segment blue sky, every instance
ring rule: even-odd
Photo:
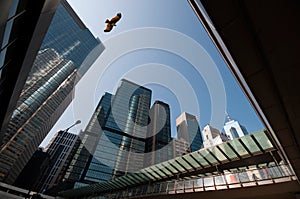
[[[128,78],[152,89],[152,103],[156,100],[162,100],[170,105],[171,111],[172,136],[176,135],[175,120],[183,110],[198,116],[201,130],[206,124],[219,125],[215,118],[225,118],[225,111],[229,114],[231,118],[237,120],[247,128],[250,133],[264,128],[226,65],[212,43],[192,9],[186,0],[175,1],[171,0],[130,0],[126,1],[108,0],[67,0],[91,32],[105,44],[106,50],[82,79],[77,88],[75,97],[86,95],[84,90],[91,85],[94,89],[90,98],[94,98],[90,109],[87,109],[83,103],[85,99],[75,101],[65,112],[42,144],[43,147],[56,131],[67,128],[78,119],[83,120],[82,124],[73,129],[74,132],[84,129],[92,111],[87,111],[94,108],[105,90],[113,94],[121,78]],[[109,33],[103,32],[105,19],[113,17],[118,12],[122,12],[122,18],[114,29]],[[115,56],[107,64],[105,61],[108,54]],[[105,67],[104,73],[98,75],[96,79],[91,78]]]

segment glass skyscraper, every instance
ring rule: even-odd
[[[106,132],[102,128],[107,120],[107,116],[110,110],[113,95],[109,93],[105,93],[102,97],[91,118],[84,132],[82,132],[80,136],[82,140],[81,146],[77,149],[76,156],[72,162],[65,176],[66,181],[72,182],[76,188],[84,185],[107,180],[111,179],[113,170],[111,164],[114,164],[115,156],[110,160],[110,154],[113,153],[113,149],[105,147],[107,146]],[[110,137],[109,133],[107,137]]]
[[[184,112],[176,119],[177,134],[177,138],[179,139],[183,139],[190,143],[190,148],[191,152],[197,151],[198,150],[203,147],[203,140],[198,122],[198,121],[197,117],[188,113]]]
[[[144,166],[148,166],[166,161],[173,158],[171,139],[171,134],[170,113],[170,109],[169,105],[161,101],[155,101],[150,110],[150,122],[148,126],[148,129],[146,141],[145,155]]]
[[[46,49],[50,48],[54,49],[64,58],[72,61],[78,70],[81,76],[85,73],[89,67],[82,65],[87,57],[91,52],[94,49],[98,52],[91,57],[89,57],[90,61],[95,61],[104,49],[103,45],[98,38],[95,38],[90,31],[84,24],[67,2],[66,0],[62,0],[60,5],[59,5],[47,32],[42,44],[41,49]]]
[[[46,35],[27,79],[24,87],[18,100],[16,108],[13,113],[3,137],[0,148],[0,181],[12,184],[45,137],[72,100],[72,91],[77,81],[91,65],[104,48],[100,41],[94,37],[81,21],[65,0],[63,0],[59,6]],[[90,61],[86,61],[86,57],[89,57]]]
[[[124,173],[136,171],[143,168],[144,155],[145,149],[145,140],[147,133],[147,126],[149,122],[149,113],[151,98],[152,91],[149,89],[136,84],[127,80],[123,79],[115,95],[107,121],[104,129],[110,132],[118,135],[119,148],[116,160],[115,167],[114,175],[116,176],[123,175]]]
[[[84,144],[77,151],[88,150],[91,155],[84,160],[76,161],[75,159],[71,164],[65,177],[66,180],[79,180],[75,183],[75,187],[85,186],[85,185],[109,180],[116,176],[122,175],[128,172],[132,172],[143,168],[144,164],[145,140],[147,133],[147,126],[149,122],[149,113],[151,98],[151,90],[124,79],[123,79],[115,94],[104,93],[83,134],[84,139],[82,142],[89,140],[88,145]],[[72,177],[74,176],[77,171],[77,178]],[[79,166],[84,164],[84,167]]]

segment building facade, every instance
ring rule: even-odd
[[[185,112],[183,112],[176,120],[177,133],[177,137],[178,139],[182,139],[190,143],[190,148],[191,152],[198,150],[203,147],[203,140],[200,129],[198,121],[198,118],[195,116]]]
[[[86,129],[85,134],[98,136],[92,143],[91,139],[89,146],[85,146],[91,154],[88,162],[86,166],[85,171],[81,177],[81,182],[88,184],[104,181],[111,179],[113,174],[114,168],[114,164],[117,153],[116,146],[112,144],[117,136],[115,134],[105,130],[105,124],[107,120],[108,115],[111,108],[111,104],[114,97],[111,93],[105,93],[102,97]]]
[[[27,76],[30,71],[35,58],[39,50],[52,18],[60,1],[61,0],[45,0],[36,2],[34,1],[25,1],[6,0],[0,2],[1,13],[0,22],[0,101],[1,106],[0,113],[0,142],[1,142],[13,111],[17,103],[18,98],[24,85]]]
[[[227,117],[227,121],[223,127],[226,134],[229,139],[233,139],[241,137],[245,135],[249,134],[247,130],[244,126],[240,125],[241,124],[237,121],[230,119],[228,115]]]
[[[72,93],[74,86],[82,74],[77,73],[81,67],[89,53],[95,49],[100,43],[83,24],[79,18],[70,7],[67,2],[63,0],[57,9],[44,40],[32,67],[17,103],[16,109],[13,112],[7,128],[4,132],[0,152],[0,181],[12,184],[45,137],[72,100]],[[64,36],[68,36],[70,39],[58,40]],[[85,70],[91,66],[84,65]],[[103,51],[99,50],[99,54]],[[97,56],[93,56],[94,60]],[[93,61],[89,61],[90,65]]]
[[[161,101],[155,101],[150,110],[150,122],[148,126],[147,136],[146,141],[145,156],[144,167],[148,166],[169,160],[173,157],[172,153],[171,136],[170,111],[169,105]]]
[[[147,88],[134,83],[127,80],[123,79],[115,94],[112,104],[105,126],[104,131],[117,137],[114,144],[117,146],[117,154],[116,158],[114,176],[122,175],[128,172],[136,171],[143,168],[144,155],[145,149],[145,140],[147,133],[147,127],[149,123],[149,113],[152,91]]]
[[[111,100],[113,99],[113,95],[109,93],[105,93],[100,100],[85,130],[79,134],[80,140],[80,144],[75,150],[75,154],[68,168],[64,177],[64,181],[69,184],[71,188],[75,188],[103,180],[105,180],[107,175],[111,177],[107,179],[111,178],[112,173],[112,169],[98,162],[97,157],[97,153],[95,153],[99,140],[102,134],[102,127],[105,123],[111,104]],[[95,177],[91,174],[95,174],[96,173],[99,175],[94,175]],[[95,157],[92,156],[95,155]]]
[[[226,134],[222,132],[221,134],[218,129],[211,127],[213,126],[207,125],[206,125],[203,130],[202,133],[204,139],[203,143],[204,147],[205,148],[220,144],[223,142],[228,141],[229,139]]]
[[[50,163],[37,183],[36,188],[39,192],[43,192],[51,188],[61,182],[66,168],[70,163],[70,159],[69,157],[72,150],[79,136],[68,132],[66,130],[64,131],[60,131],[56,133],[56,134],[45,148],[45,152],[49,153],[50,159]]]
[[[39,148],[33,155],[28,162],[16,180],[13,185],[17,187],[33,191],[39,191],[37,185],[37,183],[40,178],[43,174],[45,170],[49,167],[50,161],[50,157],[48,153],[43,151],[43,149]]]
[[[78,150],[76,157],[73,160],[65,176],[65,181],[72,181],[75,189],[86,185],[109,180],[116,176],[141,169],[144,165],[145,142],[147,134],[147,127],[149,120],[148,116],[150,107],[151,97],[151,90],[124,79],[123,78],[115,94],[105,93],[102,97],[85,130],[82,134],[82,143]]]
[[[176,139],[178,138],[174,138],[171,143],[172,143],[172,146],[173,158],[180,157],[186,154],[191,153],[190,144],[189,142],[182,138]]]

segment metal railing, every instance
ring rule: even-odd
[[[159,182],[151,184],[138,186],[139,187],[130,188],[112,193],[106,194],[105,197],[110,199],[117,198],[140,198],[141,196],[152,195],[161,195],[170,194],[187,193],[204,191],[221,190],[226,189],[247,187],[252,186],[257,186],[285,182],[294,180],[298,180],[288,165],[280,165],[278,166],[266,167],[251,169],[247,169],[234,172],[226,172],[211,176],[197,177],[185,180],[175,180],[167,182]]]

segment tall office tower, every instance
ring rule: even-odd
[[[162,162],[173,158],[171,140],[171,133],[170,114],[170,110],[169,105],[161,101],[155,101],[150,110],[150,122],[148,126],[147,138],[146,139],[145,157],[144,166],[148,166]]]
[[[67,106],[71,100],[71,95],[67,95],[72,91],[76,77],[76,69],[74,65],[71,61],[62,59],[52,50],[47,50],[39,55],[38,55],[37,60],[41,59],[45,56],[51,58],[51,63],[48,69],[45,66],[45,71],[40,78],[31,85],[25,88],[21,94],[18,102],[17,107],[13,113],[4,137],[2,141],[2,147],[0,151],[0,180],[10,184],[14,182],[14,181],[38,147],[41,142],[46,135]],[[35,64],[32,68],[36,68]],[[32,80],[30,77],[28,81]]]
[[[224,132],[220,133],[221,132],[217,129],[212,127],[213,126],[207,125],[203,128],[202,134],[204,138],[203,144],[205,148],[220,144],[223,142],[228,141],[229,139],[226,134],[222,133]]]
[[[33,65],[17,103],[16,108],[13,113],[3,137],[0,150],[0,181],[12,184],[52,127],[70,103],[72,99],[72,91],[76,82],[77,77],[82,75],[77,73],[84,63],[93,63],[84,61],[89,53],[93,51],[95,46],[99,45],[100,41],[93,37],[89,30],[85,27],[78,17],[66,2],[62,1],[58,8]],[[65,35],[74,39],[58,40]],[[91,66],[84,65],[85,69]],[[88,40],[94,42],[85,42]]]
[[[149,120],[148,116],[149,112],[151,97],[151,90],[124,79],[123,79],[114,96],[106,92],[102,97],[83,134],[82,144],[77,153],[84,153],[85,157],[81,156],[75,157],[70,166],[65,176],[65,180],[73,182],[75,188],[98,182],[106,181],[111,179],[116,176],[143,168],[143,157],[145,149],[145,140],[147,132],[147,127]],[[90,152],[89,156],[86,151]]]
[[[81,20],[67,2],[66,0],[62,0],[58,7],[56,12],[50,25],[47,33],[42,43],[41,50],[50,48],[55,49],[64,59],[72,60],[74,64],[78,70],[79,76],[83,75],[104,50],[104,46],[99,39],[94,37],[90,31]]]
[[[183,139],[190,143],[190,148],[191,152],[198,150],[203,147],[203,141],[200,130],[197,117],[193,115],[183,112],[176,120],[177,134],[177,138],[179,139]]]
[[[18,98],[24,85],[27,76],[31,69],[32,65],[40,47],[60,0],[25,1],[5,0],[0,2],[1,13],[0,16],[0,92],[0,102],[1,106],[0,111],[0,142],[1,142],[13,111],[17,103]]]
[[[247,130],[244,126],[240,125],[238,121],[236,121],[232,120],[227,114],[227,121],[224,126],[224,130],[230,140],[231,139],[238,138],[243,136],[249,134]]]
[[[85,130],[86,131],[81,132],[79,136],[81,139],[80,145],[76,151],[73,159],[64,177],[64,181],[70,185],[75,188],[80,187],[84,185],[107,180],[111,178],[113,169],[109,164],[105,164],[98,160],[106,161],[115,161],[115,156],[110,155],[116,150],[112,148],[105,147],[110,143],[107,139],[106,134],[102,128],[103,128],[110,110],[112,100],[114,96],[109,93],[105,93],[102,97],[93,114]],[[110,139],[109,134],[108,132],[108,136]]]
[[[56,185],[62,180],[64,169],[69,163],[67,160],[71,161],[68,158],[78,138],[78,135],[73,134],[66,131],[59,131],[54,136],[45,149],[45,151],[49,154],[50,158],[50,163],[47,168],[43,173],[41,177],[38,181],[36,187],[36,188],[39,192],[43,192]]]
[[[124,79],[123,79],[115,94],[109,114],[105,126],[104,131],[107,134],[115,135],[112,137],[116,138],[113,143],[116,147],[117,155],[113,175],[116,176],[122,175],[129,172],[133,172],[141,169],[143,166],[145,147],[145,140],[147,133],[147,127],[150,121],[149,117],[149,113],[152,91],[149,89]]]

